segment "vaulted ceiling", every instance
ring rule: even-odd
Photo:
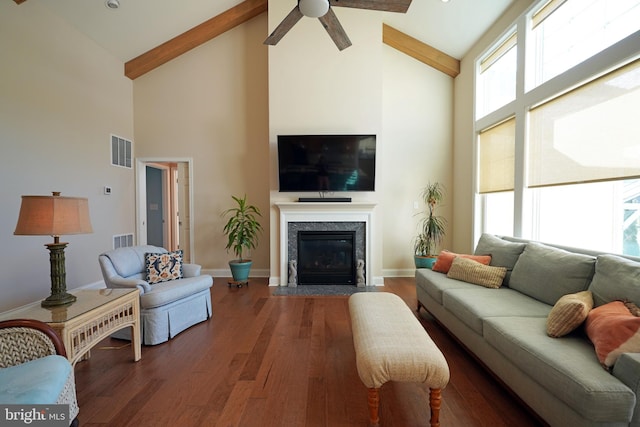
[[[157,61],[159,55],[175,56],[193,47],[194,41],[203,42],[238,24],[237,19],[248,19],[266,11],[268,0],[189,0],[185,1],[153,0],[119,0],[121,6],[114,11],[105,5],[105,0],[27,0],[44,4],[54,13],[130,66],[133,62],[138,73],[148,72],[146,61]],[[405,15],[382,11],[385,24],[428,46],[436,49],[450,57],[460,59],[476,41],[515,0],[452,0],[445,2],[438,0],[414,0]],[[292,8],[296,0],[271,0],[291,3]],[[142,62],[139,57],[148,53]],[[335,10],[336,15],[340,16],[341,10]],[[26,0],[13,0],[19,4]],[[157,48],[164,45],[165,49]]]

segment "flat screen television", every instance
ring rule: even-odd
[[[376,135],[278,135],[279,192],[370,192],[375,190],[376,150]]]

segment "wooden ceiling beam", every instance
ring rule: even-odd
[[[383,24],[383,42],[388,45],[428,65],[454,78],[460,73],[460,61],[435,48],[420,41],[388,25]]]
[[[125,75],[133,80],[200,45],[205,43],[231,29],[267,11],[268,7],[268,0],[247,0],[237,5],[201,24],[125,63]]]

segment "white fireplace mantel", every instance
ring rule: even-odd
[[[280,286],[287,286],[288,276],[288,229],[289,223],[298,222],[365,222],[365,286],[375,286],[377,281],[373,276],[372,262],[373,262],[372,248],[376,245],[374,215],[376,203],[369,202],[277,202],[275,204],[279,209],[280,213],[279,217],[280,277]]]

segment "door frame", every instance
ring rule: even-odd
[[[137,244],[142,245],[147,244],[146,191],[146,165],[157,167],[157,163],[188,163],[189,188],[189,206],[190,214],[189,241],[189,249],[191,257],[190,262],[195,264],[194,235],[194,217],[193,182],[193,158],[185,157],[143,157],[136,158],[135,189],[136,201],[135,205],[136,209],[136,238]]]

